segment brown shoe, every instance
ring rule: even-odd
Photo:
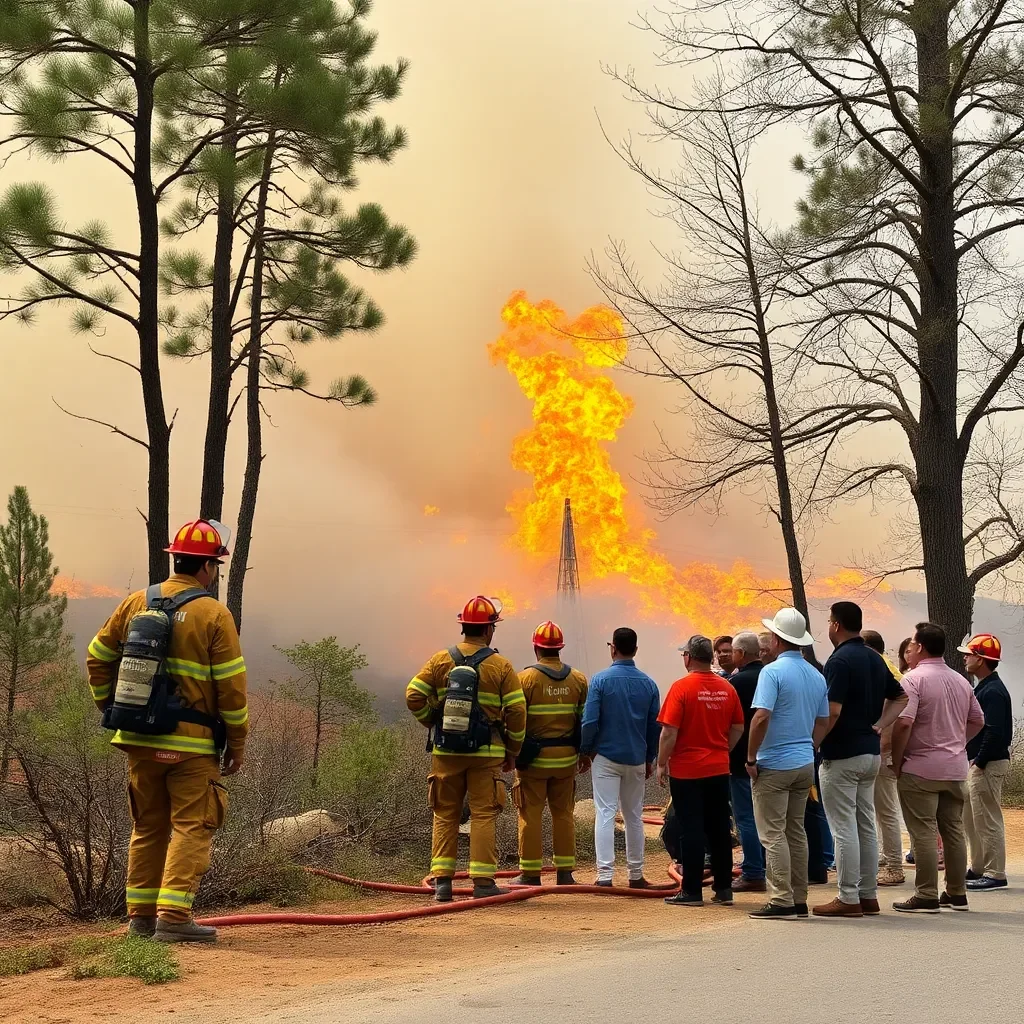
[[[877,884],[880,886],[894,886],[904,884],[905,880],[905,875],[902,870],[889,867],[885,867],[877,874]]]
[[[865,899],[861,898],[860,905],[862,911],[865,916],[874,916],[880,914],[880,907],[877,899]]]
[[[831,917],[839,917],[862,918],[864,914],[860,903],[854,904],[845,904],[837,897],[829,903],[813,907],[812,912],[814,916]]]
[[[734,893],[739,892],[754,892],[763,893],[767,891],[767,885],[765,879],[757,880],[745,879],[741,877],[732,883],[732,890]]]

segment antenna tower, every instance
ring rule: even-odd
[[[569,631],[568,651],[562,654],[572,654],[573,658],[571,662],[589,673],[584,621],[583,617],[579,573],[573,518],[570,499],[566,498],[564,504],[563,522],[556,592],[556,602],[557,614]]]

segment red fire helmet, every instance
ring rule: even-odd
[[[538,648],[556,650],[564,648],[565,644],[563,632],[559,626],[551,620],[547,620],[539,625],[533,633],[533,645]]]
[[[465,624],[477,624],[482,625],[493,624],[501,621],[502,604],[500,600],[479,595],[469,601],[457,618],[458,622]]]
[[[976,655],[985,659],[995,661],[1001,660],[1001,643],[997,637],[989,633],[979,633],[965,638],[961,645],[957,649],[960,653]]]
[[[165,549],[167,553],[217,559],[228,556],[229,552],[224,542],[228,534],[227,529],[217,522],[198,519],[185,524],[178,532],[169,547]]]

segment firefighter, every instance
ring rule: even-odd
[[[575,777],[579,768],[579,728],[587,694],[588,681],[582,673],[562,663],[559,653],[565,645],[562,630],[551,620],[537,626],[533,636],[536,664],[520,673],[519,678],[527,704],[527,734],[511,796],[519,816],[520,885],[540,885],[542,865],[542,818],[545,802],[550,807],[553,833],[553,860],[559,885],[574,885],[575,849],[574,811],[575,799]]]
[[[475,899],[501,893],[494,880],[497,868],[495,822],[507,800],[502,771],[511,771],[525,735],[526,714],[525,697],[512,664],[490,648],[496,624],[501,621],[499,600],[478,595],[467,603],[457,620],[462,624],[463,642],[433,656],[407,686],[406,701],[410,712],[425,726],[433,728],[433,757],[428,782],[428,802],[434,814],[431,865],[437,903],[452,900],[452,878],[455,873],[459,824],[464,800],[467,794],[471,818],[469,871]]]
[[[226,607],[210,596],[201,596],[175,611],[164,665],[188,714],[209,720],[214,728],[184,720],[163,736],[117,730],[110,741],[128,756],[129,804],[133,827],[129,850],[126,894],[130,935],[148,936],[164,942],[214,942],[217,930],[193,923],[191,906],[202,876],[209,867],[213,833],[224,821],[228,796],[219,776],[235,774],[242,766],[248,725],[246,671],[235,624]],[[167,550],[173,556],[174,574],[158,588],[160,597],[172,598],[186,591],[210,590],[217,581],[222,560],[227,554],[227,529],[214,522],[196,520],[183,526]],[[147,590],[131,595],[120,604],[89,646],[87,664],[92,697],[103,712],[114,703],[118,666],[130,619],[147,608]],[[215,731],[226,737],[223,771],[215,741]]]

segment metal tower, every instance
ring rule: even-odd
[[[579,595],[580,587],[575,538],[570,498],[565,498],[560,555],[558,568],[557,591],[558,595],[567,594]]]

